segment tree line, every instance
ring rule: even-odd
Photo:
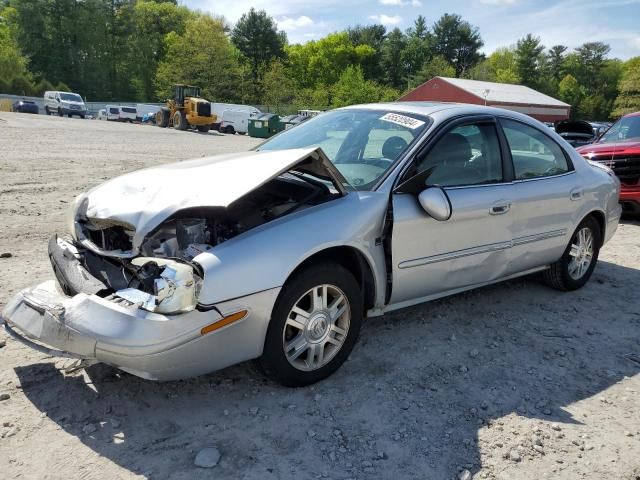
[[[421,14],[406,31],[396,28],[389,31],[382,25],[358,25],[303,44],[289,44],[285,33],[278,30],[276,21],[264,11],[249,10],[234,26],[223,19],[178,5],[174,0],[0,0],[0,92],[39,96],[46,90],[72,90],[94,101],[161,101],[168,97],[173,83],[200,85],[204,96],[214,101],[266,105],[275,110],[337,107],[356,103],[392,100],[436,75],[526,85],[571,104],[574,117],[605,120],[640,108],[640,56],[624,62],[610,56],[610,46],[600,42],[588,42],[572,50],[562,44],[546,48],[538,37],[530,34],[486,56],[482,52],[483,42],[479,29],[455,14],[445,14],[431,24]]]

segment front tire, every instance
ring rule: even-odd
[[[200,125],[202,126],[197,126],[197,129],[199,132],[206,133],[210,130],[210,125]]]
[[[562,257],[543,273],[543,278],[550,287],[563,291],[569,291],[578,289],[585,285],[591,276],[596,265],[602,240],[602,235],[599,224],[593,217],[589,216],[582,221],[574,233]]]
[[[258,363],[266,374],[285,386],[296,387],[310,385],[327,377],[336,371],[348,357],[356,342],[361,325],[363,312],[363,299],[361,290],[353,275],[341,265],[333,263],[323,263],[311,266],[289,279],[278,296],[266,337],[263,354]]]
[[[183,131],[188,129],[188,124],[185,116],[183,112],[179,111],[176,111],[173,118],[173,125],[175,129]]]

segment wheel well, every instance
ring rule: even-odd
[[[365,311],[373,307],[375,303],[375,281],[371,267],[363,254],[355,248],[344,246],[342,247],[334,247],[323,250],[312,255],[303,261],[289,276],[290,278],[297,273],[313,264],[328,262],[338,263],[343,266],[353,274],[363,293],[363,298]]]
[[[587,216],[590,216],[594,218],[597,222],[600,228],[601,238],[601,243],[600,248],[604,242],[606,225],[605,224],[605,218],[604,214],[600,211],[593,211]]]

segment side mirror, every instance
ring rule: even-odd
[[[418,201],[427,214],[439,221],[446,221],[452,216],[452,209],[451,204],[447,195],[443,189],[439,187],[429,187],[421,192],[418,196]]]

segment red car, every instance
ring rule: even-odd
[[[576,149],[585,158],[602,163],[612,169],[621,182],[620,202],[625,213],[640,214],[640,111],[622,117],[594,143]]]

